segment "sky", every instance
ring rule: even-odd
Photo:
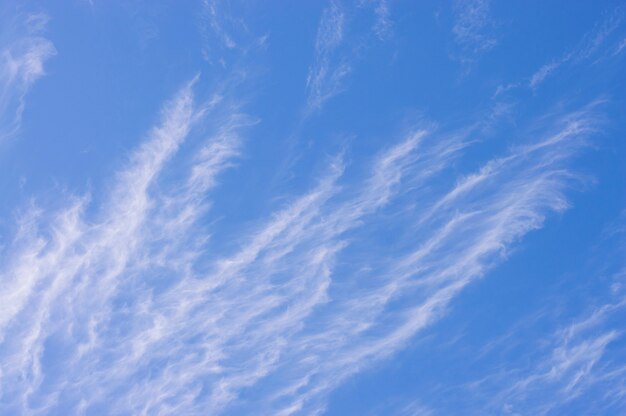
[[[1,0],[0,5],[0,415],[617,415],[626,413],[626,6],[622,1],[356,0],[283,1],[217,0],[153,1],[139,0]]]

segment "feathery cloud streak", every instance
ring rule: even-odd
[[[523,365],[500,368],[477,382],[473,394],[489,391],[489,399],[482,411],[487,413],[524,414],[530,413],[539,415],[571,412],[573,404],[575,411],[587,413],[600,412],[606,414],[620,413],[624,408],[623,398],[626,391],[626,368],[623,363],[623,352],[624,334],[620,324],[626,303],[624,288],[624,278],[626,274],[623,261],[624,243],[623,215],[618,222],[610,224],[611,233],[602,239],[604,243],[610,243],[608,250],[601,255],[600,268],[596,267],[594,279],[600,282],[602,289],[602,296],[585,292],[585,311],[577,314],[571,319],[556,321],[553,329],[544,337],[532,341],[534,345],[523,352]],[[553,314],[560,315],[559,307],[550,306],[542,315]],[[548,320],[545,315],[542,319],[543,326]],[[504,338],[510,342],[510,335]],[[604,273],[609,274],[602,279]]]
[[[397,60],[384,68],[400,77],[381,85],[379,95],[394,94],[378,120],[376,110],[358,106],[348,92],[344,93],[346,107],[316,123],[306,116],[323,111],[328,100],[344,90],[345,77],[362,41],[380,38],[389,14],[388,1],[373,1],[376,16],[360,15],[337,1],[330,1],[319,22],[304,102],[291,109],[280,108],[284,92],[256,87],[258,63],[246,50],[271,48],[272,38],[262,37],[245,45],[246,34],[263,31],[264,18],[255,15],[250,22],[223,14],[220,3],[205,1],[196,43],[157,46],[207,71],[181,87],[123,164],[87,195],[60,192],[54,203],[34,202],[18,211],[14,237],[0,240],[0,413],[62,415],[322,414],[332,409],[332,392],[356,374],[391,359],[412,343],[424,344],[434,331],[447,338],[450,310],[463,314],[460,295],[508,258],[519,241],[554,214],[568,209],[568,190],[581,183],[578,155],[598,131],[609,102],[593,102],[572,112],[573,104],[537,101],[514,107],[498,103],[484,120],[461,127],[446,116],[448,99],[458,98],[459,111],[491,82],[490,75],[464,92],[462,79],[449,95],[431,80],[454,73],[457,65],[442,58],[443,71],[416,71],[419,66],[400,56],[413,33],[405,18],[418,9],[394,3]],[[574,399],[613,383],[606,400],[620,401],[624,376],[615,351],[622,341],[620,326],[607,323],[623,311],[620,294],[557,324],[537,348],[528,341],[532,366],[499,360],[504,377],[488,376],[482,384],[490,390],[477,408],[497,412],[532,410],[534,414],[564,408]],[[475,2],[456,24],[455,37],[470,60],[490,49],[488,2]],[[398,414],[435,414],[436,400],[411,394],[389,406]],[[285,159],[299,172],[284,189],[262,184]],[[441,102],[431,101],[438,123],[426,123],[407,107],[425,105],[416,96],[442,93]],[[244,90],[262,90],[258,105],[270,106],[263,123],[241,111],[241,101],[247,101],[245,113],[258,113],[242,95]],[[301,143],[305,151],[295,160],[288,144],[301,134],[321,138]],[[152,52],[147,48],[139,66],[120,67],[131,80],[140,75]],[[354,130],[352,145],[338,150],[332,135]],[[293,31],[293,21],[272,21],[272,34]],[[284,140],[274,138],[290,126],[294,116],[298,131]],[[511,122],[504,138],[496,119],[506,113]],[[166,70],[167,77],[187,76],[188,67],[176,71],[177,63]],[[368,65],[390,55],[374,48]],[[209,85],[215,85],[220,94],[205,95]],[[223,67],[228,69],[227,82],[219,82]],[[545,390],[551,393],[552,402],[542,401]],[[519,92],[508,86],[507,98]],[[417,365],[423,357],[410,352]],[[362,71],[365,78],[379,71]]]
[[[602,46],[609,40],[611,36],[622,27],[624,19],[623,10],[618,8],[611,15],[583,37],[577,46],[551,62],[544,65],[535,72],[531,77],[529,81],[529,87],[535,89],[547,78],[560,67],[567,64],[577,64],[585,61],[597,55]],[[618,45],[615,50],[619,51],[620,46]]]
[[[461,49],[461,53],[460,60],[464,63],[471,63],[479,57],[496,46],[497,41],[493,35],[489,33],[488,29],[492,26],[490,14],[490,0],[472,0],[470,1],[459,1],[455,2],[455,21],[452,31],[455,40]]]
[[[337,58],[337,51],[344,39],[345,23],[345,15],[338,1],[333,0],[323,11],[318,28],[315,44],[315,56],[307,78],[307,92],[308,96],[306,112],[309,113],[320,109],[326,101],[342,91],[342,80],[351,72],[351,66],[345,59]]]
[[[562,118],[553,134],[512,150],[510,154],[487,162],[478,173],[466,176],[449,190],[433,187],[437,177],[469,145],[463,135],[444,136],[418,129],[379,156],[361,182],[346,188],[341,179],[346,168],[341,156],[330,161],[328,170],[315,188],[293,201],[253,232],[240,250],[225,256],[211,256],[210,231],[201,224],[209,203],[205,195],[239,151],[238,131],[254,121],[240,114],[223,114],[219,97],[197,106],[192,97],[193,80],[165,107],[160,125],[154,128],[117,177],[108,198],[93,218],[86,214],[89,197],[75,197],[69,206],[50,216],[34,211],[23,218],[18,236],[5,255],[11,259],[2,270],[2,316],[2,407],[7,412],[52,414],[61,407],[77,414],[184,414],[205,411],[217,413],[249,403],[270,413],[321,412],[326,395],[347,377],[363,368],[365,364],[389,356],[442,314],[451,299],[506,254],[507,247],[530,230],[540,227],[547,212],[566,208],[563,191],[571,177],[564,169],[567,158],[593,129],[593,110],[585,109]],[[372,238],[367,231],[386,226],[392,211],[416,233],[398,240],[402,255],[386,257],[366,249]],[[190,160],[178,160],[175,155],[197,124],[217,116],[220,127]],[[158,178],[173,162],[186,172],[182,184],[172,187]],[[358,269],[339,267],[343,264],[358,264],[363,255],[372,258]],[[423,206],[417,212],[409,209],[413,200]],[[64,351],[51,360],[50,351]],[[237,401],[246,392],[246,402]]]
[[[45,74],[44,62],[57,53],[51,42],[43,36],[49,18],[43,14],[29,14],[25,16],[19,16],[20,21],[12,21],[7,17],[3,17],[5,27],[10,28],[0,41],[0,143],[14,135],[19,129],[25,105],[25,97],[36,81]]]

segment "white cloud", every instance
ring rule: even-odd
[[[593,107],[563,116],[547,134],[488,162],[477,173],[466,175],[450,188],[441,185],[440,176],[469,144],[465,135],[441,135],[417,128],[376,157],[361,178],[347,182],[342,156],[331,159],[316,186],[270,216],[246,236],[213,236],[205,221],[210,200],[206,194],[240,151],[239,131],[255,121],[234,111],[218,97],[196,105],[192,80],[164,108],[161,120],[118,174],[107,197],[87,215],[88,198],[77,198],[55,214],[34,213],[24,218],[21,235],[9,249],[10,259],[0,271],[0,299],[11,308],[3,310],[0,375],[6,411],[45,413],[62,401],[63,407],[89,414],[99,409],[114,414],[160,414],[219,413],[230,406],[252,406],[255,412],[266,414],[291,414],[302,408],[313,414],[323,411],[327,394],[351,375],[399,350],[413,337],[444,314],[451,299],[505,257],[510,246],[529,231],[541,227],[547,213],[568,207],[563,193],[572,177],[566,170],[566,161],[594,128]],[[375,229],[399,226],[412,232],[398,238],[394,252],[384,253],[385,247],[376,247]],[[210,137],[186,160],[179,152],[201,123],[217,126]],[[161,178],[173,165],[182,179],[174,184]],[[237,237],[241,248],[228,253],[219,244]],[[326,44],[340,41],[329,33]],[[54,346],[62,346],[54,356],[49,355]]]
[[[510,413],[517,412],[541,415],[561,411],[571,402],[577,399],[593,388],[599,388],[607,393],[593,404],[594,412],[612,405],[612,401],[621,394],[611,387],[619,389],[624,383],[625,367],[606,360],[606,349],[622,336],[621,332],[606,325],[609,317],[621,314],[626,303],[622,300],[617,303],[610,303],[597,307],[570,324],[555,331],[549,338],[535,341],[540,352],[534,356],[522,360],[531,363],[524,368],[511,369],[503,374],[487,377],[482,383],[488,380],[498,388],[490,393],[489,407]]]
[[[1,317],[3,364],[0,383],[5,387],[4,401],[11,395],[25,407],[31,395],[44,381],[41,368],[43,344],[60,325],[65,328],[80,358],[103,342],[98,330],[110,317],[113,299],[136,271],[144,266],[142,256],[154,237],[151,226],[159,226],[161,231],[170,233],[159,249],[165,250],[181,236],[176,234],[190,227],[190,219],[203,211],[202,195],[215,183],[215,175],[229,165],[229,161],[235,155],[238,142],[235,131],[242,123],[241,118],[228,118],[217,136],[209,140],[190,170],[186,184],[177,191],[175,203],[157,207],[154,193],[151,189],[165,165],[188,135],[195,124],[202,120],[216,103],[212,102],[198,107],[193,104],[191,81],[164,110],[161,124],[153,129],[144,143],[132,156],[129,167],[119,173],[108,200],[97,219],[87,219],[84,213],[88,198],[80,198],[68,208],[49,218],[38,218],[32,215],[27,216],[15,246],[17,251],[8,254],[13,259],[0,274],[3,285],[0,296],[11,308],[3,310]],[[158,253],[152,253],[155,261]]]
[[[318,28],[315,44],[315,54],[313,63],[310,68],[307,80],[307,112],[319,110],[327,100],[340,93],[343,88],[343,80],[351,71],[351,67],[347,60],[337,56],[337,50],[344,40],[345,22],[345,15],[338,1],[332,0],[328,7],[324,9]]]
[[[615,55],[617,55],[622,52],[623,49],[626,48],[626,38],[624,38],[619,44],[616,48],[614,54]]]
[[[233,49],[237,47],[237,44],[233,38],[234,37],[223,28],[222,16],[219,15],[218,4],[215,0],[203,0],[203,11],[210,29],[224,47],[228,49]]]
[[[12,24],[5,18],[5,26],[15,28],[0,44],[0,142],[14,135],[19,129],[25,105],[25,97],[35,82],[45,74],[44,67],[44,62],[57,53],[51,42],[42,36],[47,24],[48,18],[45,14],[31,14],[24,16],[19,16],[22,20],[16,24]]]
[[[542,82],[558,69],[566,64],[578,64],[587,60],[596,55],[605,43],[611,34],[613,34],[622,24],[623,18],[620,10],[617,10],[608,18],[603,21],[583,37],[581,41],[573,48],[554,60],[540,67],[531,77],[529,81],[529,87],[533,89],[537,88]]]
[[[462,50],[460,60],[466,63],[470,63],[475,60],[481,55],[487,52],[497,45],[497,41],[493,35],[488,32],[492,25],[490,14],[490,0],[471,0],[469,1],[459,1],[455,2],[454,10],[455,14],[455,22],[452,30],[455,40]]]
[[[375,33],[380,39],[384,39],[388,37],[392,29],[393,25],[390,16],[390,9],[388,0],[380,0],[377,4],[375,9],[376,17],[377,17],[376,22],[374,28]]]
[[[567,276],[568,291],[553,296],[545,301],[539,311],[510,327],[506,334],[486,344],[479,359],[494,360],[488,374],[463,386],[461,390],[472,397],[470,408],[476,413],[487,414],[529,414],[538,415],[572,413],[590,413],[609,414],[620,413],[626,386],[626,367],[623,363],[621,345],[624,341],[621,319],[626,305],[622,283],[626,275],[622,258],[624,247],[622,224],[624,219],[620,218],[617,222],[609,224],[602,238],[602,246],[607,248],[592,263],[590,272],[594,279],[585,279],[584,287],[576,287],[576,279],[571,274]],[[568,316],[567,298],[582,296],[584,312],[578,312],[572,317]],[[604,287],[600,290],[589,291],[588,286],[590,280]],[[580,271],[586,275],[590,271]],[[572,296],[571,289],[577,294]]]

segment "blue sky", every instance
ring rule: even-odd
[[[626,413],[626,9],[622,1],[407,1],[397,0],[263,1],[7,1],[0,4],[0,415],[616,415]]]

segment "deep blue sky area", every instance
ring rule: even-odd
[[[0,1],[0,415],[626,415],[626,76],[626,7],[622,1],[443,1],[365,0],[281,1],[195,0],[185,1]]]

